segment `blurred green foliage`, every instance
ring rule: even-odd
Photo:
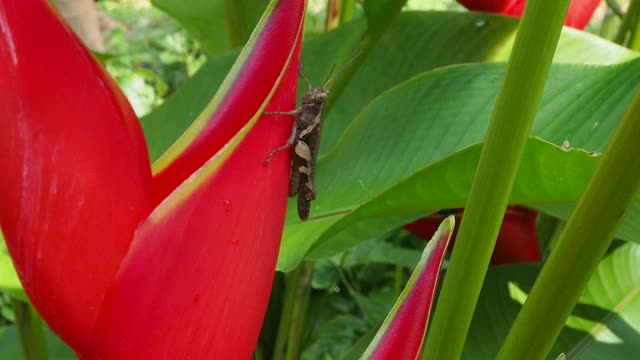
[[[131,103],[138,116],[143,116],[159,105],[199,69],[207,57],[201,45],[179,24],[165,13],[153,7],[147,1],[130,1],[102,0],[97,3],[99,9],[104,16],[103,34],[105,39],[105,52],[97,55],[122,89]],[[324,32],[326,0],[311,0],[309,2],[305,30],[305,37],[312,37]]]
[[[105,14],[105,44],[106,54],[104,62],[107,69],[115,79],[123,90],[139,116],[144,115],[157,106],[199,69],[206,59],[200,45],[178,24],[164,13],[143,2],[121,2],[109,0],[98,2],[99,9]]]
[[[155,8],[147,1],[102,0],[96,4],[103,15],[103,33],[105,40],[105,52],[97,55],[125,93],[138,116],[143,116],[159,105],[197,71],[207,58],[202,46],[179,24],[166,14]],[[310,38],[325,32],[327,0],[309,0],[305,25],[305,38]],[[463,8],[452,0],[409,0],[406,9],[429,9],[450,10]],[[356,8],[355,19],[362,16],[362,8],[359,4]]]
[[[329,259],[316,261],[311,284],[313,289],[303,342],[302,359],[342,359],[359,340],[367,337],[378,328],[393,305],[398,292],[397,283],[404,284],[418,261],[425,241],[401,229],[389,233],[360,244],[344,252]],[[386,256],[379,256],[382,251]]]

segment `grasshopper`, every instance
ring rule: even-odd
[[[314,88],[308,79],[300,72],[301,76],[307,84],[308,88],[306,92],[302,97],[300,107],[292,111],[284,112],[268,112],[263,115],[288,115],[295,116],[295,121],[290,135],[286,144],[270,152],[264,164],[268,164],[276,153],[284,150],[291,149],[291,169],[289,189],[289,198],[298,195],[298,202],[297,206],[299,218],[304,221],[309,217],[311,201],[316,199],[316,189],[314,183],[315,167],[319,149],[323,112],[329,93],[327,85],[333,78],[329,78],[318,88]]]

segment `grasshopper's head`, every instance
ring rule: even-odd
[[[303,95],[302,99],[302,103],[320,105],[324,104],[329,96],[329,90],[324,86],[319,88],[311,88]]]

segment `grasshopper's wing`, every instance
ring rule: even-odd
[[[316,168],[316,164],[319,151],[321,135],[323,115],[323,108],[321,108],[319,113],[316,116],[313,121],[314,126],[307,136],[303,137],[309,149],[311,155],[309,161],[310,174],[309,175],[309,181],[314,189],[314,195],[315,193],[315,188],[314,181]]]
[[[304,196],[298,196],[298,206],[297,206],[299,218],[303,221],[307,220],[309,216],[310,212],[310,201],[305,199]]]
[[[297,195],[299,191],[301,179],[299,169],[301,167],[307,166],[307,161],[296,154],[296,146],[298,146],[296,141],[296,144],[291,147],[291,168],[289,190],[289,197],[293,197]]]
[[[295,189],[298,194],[298,213],[301,220],[305,220],[308,218],[310,210],[310,202],[315,199],[315,189],[311,180],[312,168],[311,166],[312,154],[308,145],[303,140],[298,140],[294,146],[293,163],[291,180],[296,180],[297,184]]]

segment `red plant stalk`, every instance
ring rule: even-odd
[[[458,0],[458,2],[471,10],[503,14],[518,17],[523,13],[526,0]],[[569,7],[564,25],[579,29],[584,29],[587,25],[601,1],[602,0],[572,0]]]
[[[0,163],[4,172],[0,180],[0,224],[17,270],[29,298],[46,322],[84,359],[194,358],[249,358],[257,339],[268,300],[283,226],[287,194],[288,156],[280,156],[264,167],[264,160],[270,151],[286,141],[292,119],[259,116],[265,109],[286,110],[294,108],[305,2],[300,0],[274,0],[227,79],[193,127],[151,172],[146,145],[139,123],[126,99],[110,77],[44,0],[0,0],[0,109],[4,115],[0,135]]]

